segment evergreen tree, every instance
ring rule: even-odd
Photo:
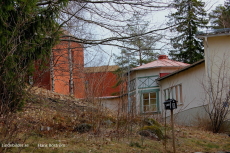
[[[143,65],[144,64],[148,63],[157,59],[158,53],[154,51],[157,40],[158,41],[162,38],[160,35],[146,34],[144,33],[146,33],[148,29],[149,23],[145,21],[141,18],[140,14],[136,13],[138,14],[134,14],[132,18],[128,21],[127,25],[124,31],[125,31],[126,36],[131,38],[124,40],[123,43],[124,48],[121,50],[121,54],[122,55],[118,56],[114,54],[115,58],[115,63],[121,67],[122,67],[127,70],[128,64],[129,63],[130,68]],[[129,57],[129,62],[128,59],[128,55]]]
[[[176,12],[169,14],[170,22],[167,24],[174,25],[176,33],[178,31],[178,35],[172,39],[171,38],[171,43],[174,49],[170,51],[169,55],[171,56],[173,60],[175,60],[187,63],[193,63],[201,59],[203,59],[204,53],[203,44],[201,40],[195,37],[196,34],[198,30],[198,28],[204,28],[208,22],[205,18],[206,14],[205,10],[204,9],[204,3],[199,0],[174,0],[174,2],[172,5],[176,10]]]
[[[210,21],[212,25],[213,30],[214,29],[229,28],[230,28],[230,0],[229,0],[225,1],[225,2],[224,6],[220,5],[215,8],[216,9],[212,11],[209,15]]]
[[[0,106],[5,110],[0,110],[0,114],[8,111],[17,109],[22,103],[24,98],[24,94],[25,84],[27,80],[27,76],[33,74],[34,66],[35,61],[45,61],[49,58],[50,52],[52,47],[58,39],[59,34],[58,32],[60,28],[56,21],[59,13],[60,8],[66,4],[67,0],[50,1],[32,0],[5,0],[1,1],[0,10],[0,49],[1,53],[0,58]]]

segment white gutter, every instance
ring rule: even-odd
[[[205,37],[205,42],[207,47],[206,52],[207,50],[207,57],[206,55],[207,59],[206,61],[207,63],[207,72],[209,79],[210,77],[210,61],[209,63],[210,57],[209,49],[207,37]]]
[[[212,81],[211,78],[212,80],[211,76],[210,71],[211,73],[211,69],[210,60],[211,60],[210,55],[209,47],[207,37],[203,37],[205,38],[204,41],[205,39],[206,49],[207,57],[206,55],[207,61],[206,59],[207,64],[207,68],[208,82],[206,80],[206,84],[207,82],[209,89],[210,87],[210,89],[207,91],[211,93],[208,93],[209,95],[208,105],[209,103],[208,107],[208,110],[210,110],[209,105],[210,107],[210,103],[212,103],[212,91],[210,91],[211,88],[211,83],[208,81]]]

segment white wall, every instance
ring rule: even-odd
[[[205,52],[206,71],[207,77],[207,81],[210,80],[212,81],[207,84],[207,85],[212,84],[217,87],[219,82],[217,81],[221,81],[225,82],[220,85],[227,85],[220,90],[227,92],[229,91],[229,87],[230,81],[229,83],[230,77],[230,36],[216,36],[214,37],[209,37],[205,39],[204,38]]]
[[[119,113],[121,114],[122,113],[126,113],[127,111],[127,95],[125,96],[119,96],[112,98],[106,97],[98,99],[101,102],[102,106],[110,110],[112,110],[110,111],[116,114]]]
[[[178,106],[178,108],[174,110],[174,113],[182,112],[190,109],[196,107],[202,106],[204,101],[203,101],[205,97],[205,93],[203,89],[202,84],[204,80],[205,74],[205,65],[206,64],[202,63],[198,65],[189,69],[181,72],[170,77],[160,81],[160,86],[161,104],[163,109],[164,107],[163,108],[164,96],[164,92],[163,94],[164,89],[166,89],[172,86],[180,84],[182,85],[182,94],[183,104]],[[167,116],[169,116],[170,111],[167,111]],[[184,117],[185,118],[186,118],[185,114]],[[163,111],[163,113],[162,116],[164,113]]]
[[[141,96],[139,92],[142,90],[159,89],[158,84],[157,86],[157,83],[155,87],[148,88],[138,89],[139,84],[137,83],[139,83],[138,79],[139,77],[156,76],[156,79],[159,78],[160,73],[171,73],[184,67],[159,67],[157,68],[145,69],[133,71],[131,74],[131,80],[134,79],[136,79],[136,92],[135,90],[136,98],[136,107],[137,113],[140,113],[141,107],[140,109],[141,105],[140,96]],[[160,108],[161,110],[161,105]]]
[[[225,68],[227,72],[228,71],[230,70],[230,36],[218,36],[214,37],[208,37],[205,41],[204,39],[205,55],[206,68],[207,74],[208,74],[214,78],[217,78],[218,72],[219,72],[221,68]],[[230,72],[226,74],[230,75]]]

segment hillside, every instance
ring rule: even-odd
[[[0,124],[0,144],[1,142],[0,152],[13,152],[55,153],[110,153],[142,153],[165,152],[172,152],[172,142],[170,125],[167,125],[165,138],[165,127],[159,123],[156,122],[148,117],[138,116],[133,117],[124,115],[117,116],[109,111],[92,104],[88,104],[72,97],[55,94],[51,92],[39,89],[32,90],[28,100],[23,109],[17,113],[7,116],[2,116],[2,121]],[[226,134],[215,134],[198,128],[175,126],[176,142],[176,148],[177,152],[207,152],[230,151],[230,137]],[[163,134],[161,137],[156,132],[155,134],[146,132],[143,127],[147,126],[153,126],[156,130],[160,129]],[[146,122],[147,117],[152,122]],[[140,136],[140,132],[142,128],[142,133]]]

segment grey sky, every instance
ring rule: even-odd
[[[105,65],[109,64],[110,65],[114,65],[113,59],[111,57],[113,53],[119,54],[120,51],[121,50],[116,47],[110,47],[108,46],[100,48],[104,50],[104,53],[100,54],[97,55],[100,56],[101,56],[99,61],[100,64],[98,65]],[[170,9],[167,9],[167,11],[164,11],[154,12],[154,15],[147,16],[146,19],[151,22],[156,26],[165,26],[166,21],[167,23],[167,19],[168,18],[164,17],[168,15],[170,11],[174,11]],[[216,8],[216,6],[224,4],[225,0],[201,0],[204,1],[206,4],[205,9],[206,9],[208,13],[212,10]],[[162,54],[167,54],[167,47],[160,52]],[[168,38],[170,38],[170,34],[168,31],[163,33],[166,35],[167,35]],[[167,40],[166,39],[161,41],[163,41],[164,44]],[[170,0],[164,0],[167,1],[172,1]],[[168,47],[170,47],[169,45]]]

